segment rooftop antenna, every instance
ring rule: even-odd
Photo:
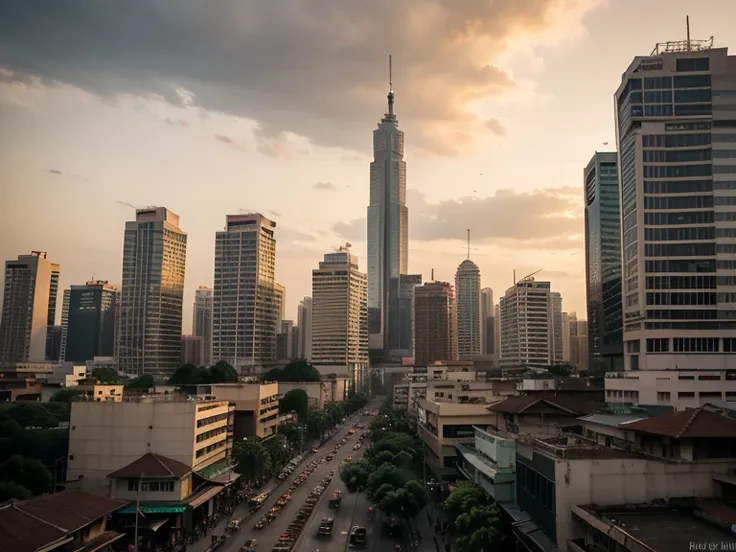
[[[388,115],[393,115],[394,92],[392,82],[392,55],[389,55],[389,82],[388,105]]]
[[[467,260],[471,259],[470,258],[471,244],[470,238],[470,234],[471,230],[469,229],[467,229]]]
[[[432,267],[431,272],[431,281],[434,282],[434,270]]]
[[[690,31],[689,16],[686,16],[686,21],[687,51],[690,52],[691,50],[691,44]]]
[[[517,282],[516,277],[516,271],[517,270],[513,269],[513,285],[516,285]]]

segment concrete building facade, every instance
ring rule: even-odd
[[[424,365],[436,361],[450,361],[458,359],[457,346],[457,312],[453,287],[449,283],[433,281],[415,288],[415,364]]]
[[[159,374],[170,374],[179,367],[181,344],[183,297],[186,257],[187,235],[179,227],[179,216],[163,207],[137,209],[135,221],[126,221],[123,250],[123,262],[118,353],[120,371],[135,375],[144,373]]]
[[[194,401],[179,395],[160,395],[134,399],[124,398],[123,402],[72,402],[67,481],[78,481],[83,490],[107,496],[110,489],[108,474],[129,464],[148,452],[157,453],[179,461],[198,471],[228,457],[232,447],[232,439],[230,407],[227,401],[206,400]]]
[[[712,41],[687,40],[687,48],[675,43],[659,44],[649,56],[636,56],[624,73],[615,95],[622,233],[624,369],[630,371],[686,369],[721,370],[731,367],[736,353],[736,275],[736,178],[736,136],[731,125],[736,116],[736,105],[731,98],[736,91],[736,56],[729,56],[726,48],[712,48]]]
[[[33,251],[28,255],[21,255],[15,260],[6,260],[3,296],[2,315],[0,322],[0,360],[7,362],[33,362],[47,360],[47,345],[52,334],[49,330],[55,323],[56,307],[60,269],[59,265],[48,260],[46,252]]]
[[[367,280],[365,274],[359,271],[357,256],[351,254],[348,247],[340,247],[337,252],[326,254],[316,270],[312,270],[312,336],[311,359],[313,363],[322,367],[331,366],[345,366],[349,373],[357,372],[359,381],[365,379],[362,375],[368,370]]]
[[[276,361],[277,307],[274,276],[275,272],[276,242],[275,235],[276,223],[257,213],[241,215],[227,215],[226,220],[226,229],[216,233],[214,294],[213,303],[213,359],[226,361],[240,371],[252,371],[256,366]]]
[[[312,308],[313,302],[311,297],[304,297],[298,306],[297,327],[298,325],[297,357],[306,360],[310,360],[312,356],[312,320],[313,312]]]
[[[505,296],[500,299],[501,365],[505,368],[542,368],[561,363],[563,356],[563,340],[561,298],[559,293],[552,292],[550,282],[536,281],[532,278],[521,280],[507,290]]]
[[[488,287],[480,289],[481,311],[480,317],[481,319],[481,354],[491,356],[497,353],[494,340],[494,321],[492,320],[494,316],[494,301],[493,290]]]
[[[466,259],[458,267],[455,278],[455,285],[457,309],[457,324],[458,356],[459,360],[469,360],[482,354],[483,335],[482,330],[484,325],[481,314],[482,308],[480,270],[472,260]]]
[[[212,331],[213,301],[214,293],[213,289],[205,286],[199,286],[195,293],[195,297],[193,309],[193,314],[192,335],[202,337],[203,341],[203,364],[208,365],[215,364],[212,355]]]

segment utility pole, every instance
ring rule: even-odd
[[[136,499],[135,517],[134,540],[134,552],[138,552],[138,539],[139,527],[140,505],[140,495],[144,473],[141,473],[138,483]]]

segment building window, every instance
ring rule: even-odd
[[[669,351],[669,338],[656,338],[654,339],[646,339],[647,349],[647,353],[663,353]]]
[[[173,492],[176,484],[172,481],[143,481],[140,489],[144,492]],[[133,480],[128,480],[128,491],[137,491],[139,482],[138,478]]]
[[[671,393],[669,392],[657,392],[657,397],[658,403],[663,404],[669,404],[671,400]]]
[[[693,392],[678,392],[678,399],[689,398],[693,398],[695,397],[695,393]]]

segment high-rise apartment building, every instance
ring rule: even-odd
[[[281,321],[286,318],[286,287],[278,283],[274,283],[274,296],[276,317],[276,323],[277,333],[281,326]]]
[[[563,349],[562,362],[573,366],[578,370],[584,370],[588,369],[588,321],[584,320],[578,320],[576,312],[567,313],[563,311],[562,315]]]
[[[481,355],[493,355],[495,352],[493,323],[494,309],[493,292],[491,288],[487,287],[481,289],[480,293],[481,309]]]
[[[214,294],[213,289],[205,286],[199,286],[195,293],[195,297],[193,309],[193,314],[192,335],[202,337],[203,341],[203,361],[204,365],[212,365],[215,361],[212,357],[212,323]]]
[[[17,260],[8,260],[5,264],[5,272],[2,317],[0,321],[0,361],[25,362],[44,361],[53,348],[53,328],[55,320],[60,268],[58,264],[48,261],[46,252],[32,251],[30,255],[20,255]]]
[[[699,405],[702,400],[736,397],[736,374],[724,371],[733,367],[736,350],[736,139],[736,56],[729,56],[726,48],[712,48],[712,41],[689,40],[659,44],[649,56],[637,56],[623,74],[621,84],[615,94],[619,176],[621,191],[624,367],[627,374],[606,380],[607,399],[636,403],[655,402],[680,408]],[[655,379],[657,390],[630,389],[628,371],[661,371]],[[696,379],[724,380],[717,394],[700,392],[695,384]],[[682,377],[672,375],[672,370],[679,370]]]
[[[215,270],[213,312],[213,359],[226,361],[237,368],[244,367],[252,368],[259,364],[276,361],[277,308],[274,286],[276,244],[275,233],[276,224],[259,213],[239,215],[228,215],[226,219],[226,229],[216,233]]]
[[[72,285],[69,290],[69,303],[66,315],[66,329],[61,331],[65,338],[65,361],[84,363],[92,360],[96,357],[115,357],[118,311],[120,300],[120,290],[106,281],[90,281],[83,285]]]
[[[550,282],[535,281],[532,277],[518,281],[516,285],[509,288],[500,300],[501,363],[503,368],[543,368],[562,363],[563,335],[561,300],[559,293],[552,292]]]
[[[204,340],[202,336],[182,335],[181,338],[181,359],[180,361],[182,365],[188,364],[199,367],[204,365]]]
[[[179,227],[179,216],[162,206],[136,210],[136,220],[126,222],[123,251],[123,263],[119,336],[119,366],[122,371],[131,374],[154,373],[171,373],[179,367],[180,358],[183,298],[186,257],[187,235]]]
[[[277,336],[277,350],[276,357],[278,361],[288,361],[297,358],[296,346],[293,339],[296,337],[294,322],[290,320],[283,319],[281,322]]]
[[[584,170],[586,280],[588,327],[587,333],[589,342],[590,368],[599,373],[623,369],[621,269],[620,194],[618,183],[617,152],[596,152]]]
[[[731,289],[736,283],[736,278],[730,275],[736,267],[736,249],[730,241],[736,234],[736,216],[732,194],[736,191],[736,135],[728,130],[736,108],[725,98],[736,91],[736,57],[728,56],[726,48],[699,50],[701,43],[695,51],[673,51],[672,45],[659,45],[652,56],[636,57],[625,73],[616,95],[622,195],[625,335],[627,369],[651,369],[671,367],[721,367],[730,359],[730,340],[736,338],[736,321],[729,321],[729,312],[736,310],[736,297]]]
[[[367,211],[369,344],[372,359],[378,361],[410,355],[412,342],[411,327],[411,309],[400,307],[402,296],[402,280],[408,272],[408,210],[406,204],[406,165],[404,159],[404,133],[398,127],[398,121],[394,111],[394,92],[390,82],[388,97],[388,111],[373,132],[374,161],[370,165],[370,202]],[[417,277],[413,276],[410,280],[411,287],[415,286]],[[404,300],[409,292],[405,289]]]
[[[68,335],[68,320],[71,295],[71,289],[65,289],[63,292],[61,322],[61,338],[59,360],[63,362],[65,361],[66,342]],[[117,338],[116,340],[114,356],[117,356]],[[120,310],[118,307],[117,312],[119,321]],[[116,327],[118,325],[116,320]]]
[[[415,289],[415,364],[424,365],[436,361],[447,361],[458,360],[457,343],[457,311],[454,293],[452,285],[445,282],[431,281]]]
[[[359,271],[357,256],[351,254],[348,247],[340,247],[337,252],[326,254],[318,269],[312,270],[312,336],[311,363],[322,366],[339,366],[347,368],[347,372],[352,375],[354,385],[358,388],[363,384],[368,367],[367,292],[367,279],[365,274]]]
[[[466,258],[458,267],[455,278],[455,289],[456,293],[458,350],[459,360],[470,361],[475,357],[481,355],[483,338],[482,334],[481,301],[481,280],[479,267],[472,261]]]
[[[298,337],[297,348],[298,358],[308,360],[312,359],[312,297],[304,297],[298,306],[297,322],[298,326]]]

